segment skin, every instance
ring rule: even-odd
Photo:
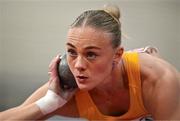
[[[76,78],[76,81],[80,89],[85,90],[89,90],[90,94],[98,108],[103,114],[110,115],[119,115],[124,113],[128,111],[129,105],[129,96],[128,83],[127,76],[122,63],[122,58],[123,48],[119,47],[115,49],[113,49],[110,43],[110,35],[99,30],[88,27],[84,28],[74,28],[69,30],[68,35],[67,47],[68,55],[68,62],[71,70],[75,76],[81,73],[89,78],[82,82]],[[180,101],[179,96],[180,86],[179,75],[176,69],[170,65],[170,64],[158,57],[144,53],[141,53],[139,57],[140,61],[141,69],[140,67],[141,73],[142,87],[143,91],[142,94],[144,102],[146,109],[153,115],[154,119],[174,119],[180,119],[179,112],[180,114]],[[95,46],[101,49],[85,49],[89,46]],[[73,98],[72,101],[69,105],[73,105],[72,107],[76,107],[75,101]],[[69,116],[78,116],[77,109],[72,112],[75,113]],[[97,53],[98,56],[93,56],[91,52]],[[113,69],[112,64],[115,61],[115,66]],[[56,113],[61,114],[61,109]],[[68,111],[63,114],[67,116]],[[88,55],[89,51],[91,54]],[[121,103],[118,102],[121,100]]]
[[[68,62],[71,70],[76,77],[79,73],[89,78],[81,82],[77,77],[76,80],[79,88],[83,90],[90,90],[90,94],[98,108],[103,114],[110,115],[115,115],[121,114],[127,112],[129,105],[129,101],[128,82],[126,73],[123,68],[122,62],[122,58],[123,48],[119,47],[113,50],[111,43],[110,44],[111,37],[110,35],[99,30],[89,27],[75,28],[69,30],[68,35],[67,47],[68,55]],[[180,112],[180,94],[179,96],[180,86],[179,75],[175,68],[165,61],[155,56],[144,53],[140,54],[141,75],[143,92],[142,93],[144,104],[147,110],[152,114],[155,119],[180,119],[178,115]],[[95,47],[92,49],[86,49],[90,46]],[[113,69],[112,64],[115,61],[115,66]],[[97,47],[101,49],[93,49]],[[118,101],[121,100],[121,103]]]
[[[82,90],[90,90],[94,88],[94,87],[99,88],[103,87],[109,83],[109,81],[113,80],[114,73],[113,72],[112,65],[113,61],[118,61],[119,60],[115,60],[114,54],[119,50],[112,49],[110,45],[110,35],[103,35],[103,33],[94,29],[85,27],[87,28],[84,28],[70,29],[68,34],[67,49],[67,58],[70,69],[75,77],[77,83],[79,88]],[[81,80],[77,77],[80,76],[78,75],[87,77],[87,79],[85,80]],[[120,56],[122,55],[123,51],[123,49],[121,49]],[[98,75],[96,76],[93,75]]]
[[[169,119],[173,119],[179,120],[180,116],[178,116],[180,112],[180,93],[179,95],[180,87],[180,79],[178,71],[168,63],[160,58],[155,56],[147,55],[141,54],[140,59],[141,57],[141,72],[143,75],[143,87],[143,93],[144,103],[147,109],[155,118],[156,119],[161,119],[165,120]]]
[[[123,47],[113,48],[111,42],[110,44],[111,35],[100,30],[85,26],[86,27],[74,28],[70,29],[68,33],[66,48],[68,53],[67,58],[70,69],[74,75],[79,88],[79,89],[84,90],[88,90],[94,102],[97,106],[101,113],[114,116],[121,115],[127,112],[129,107],[129,91],[127,75],[122,61]],[[145,108],[150,112],[155,120],[180,120],[180,93],[179,95],[180,87],[180,81],[179,72],[172,66],[168,63],[162,59],[158,57],[144,53],[139,53],[140,67],[140,72],[142,83],[142,95]],[[41,116],[40,120],[41,119],[47,119],[55,115],[60,115],[74,117],[79,117],[79,116],[74,96],[64,106],[49,114],[45,116]],[[34,103],[35,101],[44,96],[48,88],[48,84],[45,84],[35,92],[20,106],[17,108],[22,109]],[[59,59],[55,58],[50,66],[52,74],[49,76],[54,78],[52,82],[54,86],[50,87],[56,91],[58,90],[59,81],[57,77],[56,69]],[[77,76],[83,76],[87,78],[81,79]]]

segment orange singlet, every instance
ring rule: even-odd
[[[125,65],[125,69],[127,72],[129,83],[130,101],[130,106],[127,112],[124,114],[120,116],[108,116],[103,114],[99,111],[97,107],[94,103],[90,95],[87,91],[79,91],[76,95],[76,101],[80,117],[85,118],[89,120],[99,120],[108,121],[127,120],[140,120],[150,115],[146,110],[143,104],[141,86],[140,71],[138,53],[136,52],[125,52],[123,56],[123,60]]]

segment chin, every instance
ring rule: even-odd
[[[86,85],[78,85],[78,88],[83,91],[89,91],[93,89],[94,88]]]

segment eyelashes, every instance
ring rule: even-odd
[[[99,55],[95,52],[91,51],[88,51],[83,54],[85,58],[89,59],[87,60],[92,60],[96,59]],[[74,57],[78,56],[78,53],[73,49],[69,49],[68,48],[67,53],[70,57]]]
[[[69,54],[67,55],[73,56],[77,56],[77,55],[76,51],[72,49],[68,49],[67,53]]]
[[[98,55],[96,53],[92,52],[87,52],[86,57],[91,60],[95,59]]]

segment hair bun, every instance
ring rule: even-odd
[[[110,14],[114,17],[119,20],[120,16],[120,10],[118,6],[110,4],[105,4],[103,8],[103,10],[104,10]]]

